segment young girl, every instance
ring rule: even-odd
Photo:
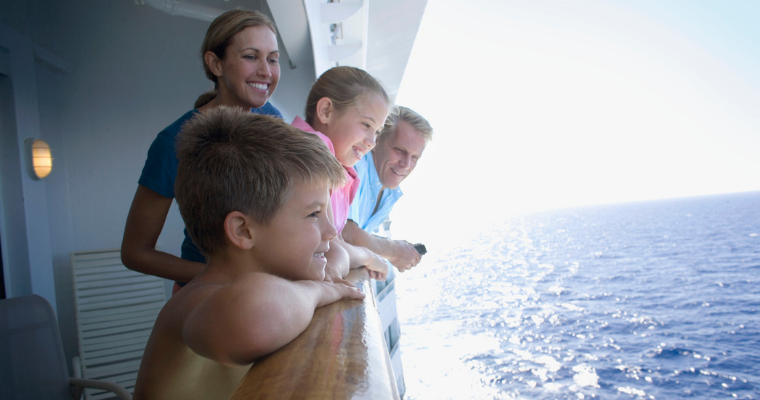
[[[339,236],[330,242],[332,247],[326,255],[328,259],[328,278],[343,278],[349,269],[363,266],[369,268],[372,278],[384,280],[387,273],[387,265],[383,259],[367,249],[350,245],[343,241],[340,234],[346,223],[349,208],[358,187],[359,181],[353,166],[375,146],[376,135],[381,131],[389,111],[389,97],[380,83],[366,72],[358,68],[342,66],[333,68],[323,73],[312,87],[308,97],[305,112],[306,120],[296,117],[292,125],[305,131],[317,134],[327,145],[345,169],[348,183],[340,189],[333,190],[331,197],[331,209],[332,219]]]

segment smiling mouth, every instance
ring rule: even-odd
[[[366,153],[366,151],[363,151],[361,150],[357,147],[353,147],[354,151],[359,159],[362,159]]]
[[[390,168],[392,172],[398,176],[403,177],[405,177],[405,174],[400,173],[395,170],[394,168]]]
[[[329,244],[328,242],[326,248],[322,251],[315,252],[313,255],[314,258],[322,258],[326,257],[324,255],[330,248]]]
[[[256,89],[263,90],[267,90],[269,86],[269,84],[263,83],[248,83],[248,85]]]

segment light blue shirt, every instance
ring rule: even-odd
[[[374,215],[372,213],[375,208],[377,198],[382,186],[382,184],[375,168],[372,152],[369,152],[354,166],[360,181],[359,187],[349,212],[348,219],[353,220],[359,227],[367,232],[372,232],[382,224],[388,217],[393,207],[403,194],[400,188],[383,190],[382,197],[378,208]]]

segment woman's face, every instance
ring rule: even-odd
[[[259,25],[246,28],[232,37],[226,49],[224,59],[218,61],[219,68],[215,74],[218,78],[219,86],[219,103],[234,106],[240,106],[247,109],[260,107],[264,105],[275,90],[280,76],[279,53],[276,36],[267,26]]]
[[[358,98],[355,107],[349,107],[341,112],[332,113],[326,128],[322,133],[331,138],[335,151],[335,156],[344,167],[352,167],[368,152],[375,146],[376,137],[382,128],[388,113],[388,105],[384,98],[376,93]]]

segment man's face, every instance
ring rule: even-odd
[[[393,189],[397,188],[404,179],[412,172],[421,156],[426,146],[426,139],[404,120],[397,122],[395,134],[385,139],[381,139],[373,151],[374,164],[383,187]]]

